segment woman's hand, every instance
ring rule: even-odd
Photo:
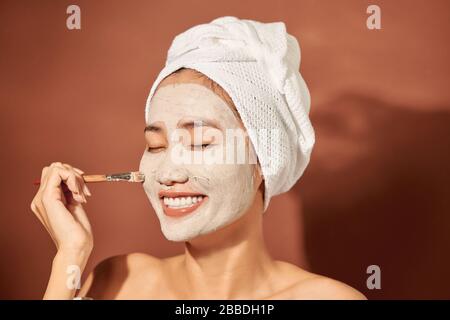
[[[44,298],[57,299],[72,298],[76,289],[80,287],[78,283],[75,288],[69,286],[67,280],[69,271],[76,269],[81,274],[93,248],[93,239],[91,227],[82,203],[86,203],[86,196],[90,196],[91,194],[82,177],[83,171],[61,162],[55,162],[42,170],[40,187],[32,201],[31,206],[32,210],[50,235],[57,248],[57,253],[53,261],[52,274]]]
[[[69,251],[73,252],[79,250],[85,251],[92,249],[93,243],[93,239],[91,227],[82,203],[86,203],[86,196],[90,196],[91,194],[82,177],[83,171],[67,164],[63,164],[59,162],[54,162],[49,167],[45,167],[42,171],[40,187],[35,196],[31,204],[31,208],[40,221],[44,226],[52,238],[56,246],[58,251]]]

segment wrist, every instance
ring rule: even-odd
[[[67,248],[60,248],[53,259],[52,265],[52,269],[48,285],[43,299],[71,299],[75,296],[76,290],[80,289],[81,285],[81,277],[90,255],[91,249],[74,250]]]
[[[77,249],[67,248],[60,248],[57,252],[53,260],[53,264],[57,264],[62,263],[66,264],[77,265],[84,268],[84,266],[87,262],[91,253],[92,249],[90,248]]]

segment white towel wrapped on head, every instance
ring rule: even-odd
[[[176,36],[169,49],[166,64],[153,84],[146,104],[145,115],[147,121],[151,98],[160,82],[167,76],[181,68],[190,68],[199,71],[220,85],[229,95],[233,101],[252,142],[261,166],[265,185],[264,212],[267,208],[271,197],[290,190],[303,173],[309,162],[312,149],[315,142],[314,130],[309,119],[310,95],[307,86],[299,72],[300,62],[300,49],[296,38],[286,32],[285,24],[281,22],[265,23],[233,17],[220,17],[208,23],[195,26]]]

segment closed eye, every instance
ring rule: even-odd
[[[191,145],[191,150],[196,151],[200,151],[206,149],[214,144],[208,143],[204,143],[206,144],[196,145]]]
[[[147,147],[147,151],[153,153],[157,153],[162,151],[166,148],[162,147]]]

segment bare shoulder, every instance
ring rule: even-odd
[[[342,282],[327,277],[316,275],[308,279],[298,283],[295,288],[294,293],[300,298],[310,299],[331,300],[366,300],[365,296],[357,290],[350,286]]]
[[[357,290],[350,286],[342,282],[323,276],[309,272],[295,265],[285,262],[277,262],[286,275],[289,275],[294,281],[283,290],[279,296],[283,299],[296,299],[319,300],[366,300],[365,296]]]
[[[95,299],[116,299],[128,295],[128,292],[135,288],[135,284],[144,281],[149,284],[157,281],[161,271],[161,259],[155,257],[144,253],[131,253],[129,254],[119,255],[110,257],[100,262],[88,276],[79,293],[78,296],[86,296]]]

